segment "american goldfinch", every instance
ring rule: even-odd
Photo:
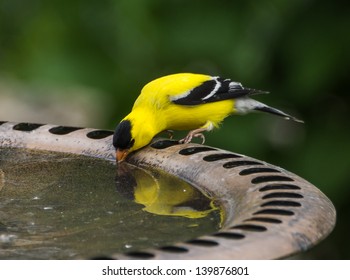
[[[281,116],[286,119],[301,122],[300,120],[279,110],[266,105],[251,98],[251,96],[257,94],[266,92],[243,87],[241,83],[219,77],[200,74],[186,73],[180,73],[165,76],[154,80],[144,86],[131,111],[116,127],[113,138],[113,144],[116,149],[116,157],[118,162],[123,161],[130,152],[140,149],[150,143],[154,136],[161,132],[169,130],[190,130],[187,136],[179,141],[179,143],[189,143],[193,137],[201,137],[204,144],[205,139],[202,132],[211,130],[216,127],[228,116],[232,114],[244,114],[253,111],[261,111]]]

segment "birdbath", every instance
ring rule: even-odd
[[[335,209],[331,202],[319,189],[300,177],[277,166],[243,155],[208,146],[190,143],[181,145],[172,140],[156,139],[148,146],[130,155],[125,163],[115,165],[115,151],[112,145],[112,131],[44,124],[0,122],[0,233],[1,259],[217,259],[275,259],[284,258],[309,249],[326,237],[334,228],[336,217]]]

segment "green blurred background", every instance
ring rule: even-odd
[[[112,129],[129,110],[143,85],[153,79],[163,75],[180,72],[195,72],[217,75],[239,81],[245,86],[270,91],[270,95],[258,96],[259,100],[302,118],[306,124],[293,123],[270,115],[256,114],[227,118],[220,130],[208,134],[206,144],[241,153],[281,166],[303,177],[317,186],[333,201],[337,209],[338,221],[335,230],[323,243],[296,258],[331,259],[350,259],[349,224],[350,210],[349,166],[350,148],[348,120],[349,116],[350,2],[310,0],[231,1],[183,0],[111,0],[107,1],[87,0],[76,1],[0,0],[0,120],[63,124]]]

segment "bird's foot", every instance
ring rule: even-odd
[[[205,142],[205,138],[204,134],[200,133],[195,130],[194,131],[190,131],[185,138],[184,138],[180,140],[179,141],[180,144],[186,144],[191,142],[192,138],[200,138],[202,139],[202,143],[200,144],[204,144]]]
[[[172,130],[165,130],[165,134],[166,132],[170,140],[172,140],[174,135],[174,131]]]

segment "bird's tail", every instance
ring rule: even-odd
[[[260,111],[280,116],[288,120],[290,120],[298,122],[303,123],[303,121],[297,118],[285,113],[282,111],[278,109],[269,106],[265,104],[250,98],[244,97],[246,98],[240,98],[236,99],[235,105],[235,109],[237,113],[247,113],[251,111]]]
[[[253,110],[258,111],[260,111],[276,115],[280,116],[287,120],[290,120],[301,123],[304,123],[304,121],[290,115],[285,113],[282,111],[277,109],[263,104],[265,106],[258,107]]]

